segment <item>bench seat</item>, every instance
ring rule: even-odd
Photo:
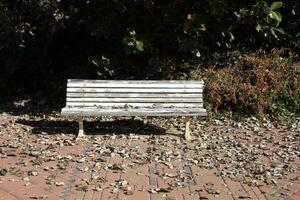
[[[117,108],[111,109],[113,108],[106,108],[100,109],[96,107],[94,108],[86,107],[88,108],[63,108],[62,111],[63,115],[74,116],[80,116],[78,115],[87,116],[206,116],[206,110],[202,108],[192,108],[194,109],[184,108],[181,109],[175,108],[151,109],[151,108],[121,109]]]

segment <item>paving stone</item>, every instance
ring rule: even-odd
[[[229,179],[226,179],[225,181],[227,185],[227,186],[229,189],[235,200],[236,199],[246,199],[251,196],[245,191],[240,182],[233,181]]]
[[[73,200],[83,200],[85,195],[85,192],[83,191],[72,191],[72,192],[68,198],[68,199]]]
[[[125,197],[124,198],[120,197],[120,199],[133,200],[139,200],[137,199],[146,200],[150,200],[150,196],[148,192],[136,191],[131,195],[128,195]]]
[[[191,170],[189,166],[184,166],[183,169],[184,172],[188,174],[192,174]]]
[[[157,186],[157,179],[154,177],[150,176],[149,179],[149,185]]]
[[[208,184],[213,184],[213,187],[220,191],[220,193],[221,194],[217,195],[219,199],[229,199],[227,200],[233,199],[232,195],[230,194],[226,185],[222,179],[221,177],[218,177],[214,174],[218,172],[216,169],[209,170],[205,170],[198,168],[200,167],[192,166],[191,168],[193,173],[195,176],[196,187],[197,186],[198,186],[197,190],[199,191],[199,196],[202,197],[206,197],[210,199],[213,199],[217,197],[213,195],[215,194],[211,194],[205,189],[205,185]]]
[[[272,188],[265,186],[261,186],[259,187],[262,192],[266,198],[266,199],[271,200],[276,200],[280,198],[280,196],[276,190]]]
[[[143,165],[145,166],[140,166],[136,168],[132,169],[130,169],[126,170],[126,172],[122,174],[122,177],[127,180],[130,184],[138,186],[144,186],[144,187],[148,185],[149,183],[149,179],[147,175],[144,174],[147,174],[147,166]],[[137,173],[141,173],[143,175],[137,175]]]
[[[300,190],[299,188],[296,192],[291,195],[290,199],[293,200],[299,200],[300,198]]]
[[[118,195],[118,189],[116,192],[116,188],[111,184],[115,184],[117,180],[119,180],[121,176],[121,171],[112,171],[108,169],[107,169],[105,177],[105,182],[103,185],[103,189],[101,192],[101,200],[112,199],[116,198]],[[122,160],[123,159],[119,156],[115,156],[111,158],[110,163],[120,163]]]
[[[258,187],[251,187],[253,191],[259,200],[266,200],[265,196]]]
[[[0,195],[1,193],[0,198],[0,200],[17,200],[19,199],[15,196],[5,191],[0,189]]]
[[[198,193],[196,194],[183,193],[183,199],[186,200],[199,200],[199,196]]]
[[[252,199],[256,200],[260,200],[257,196],[255,192],[253,191],[253,187],[251,187],[246,184],[241,183],[241,184],[245,191],[248,195],[249,198]]]
[[[122,174],[122,178],[123,178],[129,182],[129,186],[132,188],[133,192],[133,194],[132,195],[128,195],[120,193],[119,198],[122,199],[134,200],[137,199],[149,200],[150,199],[150,195],[148,191],[149,189],[149,179],[147,175],[148,169],[147,165],[144,165],[140,166],[136,167],[138,168],[130,169],[126,170],[126,172]],[[141,175],[137,175],[137,173],[143,174]]]
[[[49,196],[50,192],[48,192],[41,187],[39,186],[30,186],[30,187],[23,189],[17,191],[13,193],[10,193],[18,199],[30,199],[30,197],[47,196]],[[61,190],[58,190],[58,192],[61,192]]]
[[[166,200],[166,197],[161,194],[151,194],[150,199],[151,200]],[[176,200],[178,199],[173,199]]]
[[[95,193],[91,190],[90,190],[86,192],[85,193],[83,199],[87,200],[91,200],[93,197],[93,193]]]
[[[150,165],[148,169],[148,172],[151,174],[153,174],[157,172],[156,168],[154,167],[156,166]]]
[[[170,197],[174,197],[178,200],[184,200],[184,196],[185,197],[183,194],[188,194],[189,193],[189,189],[186,187],[182,188],[180,188],[172,190],[173,191],[169,194],[167,195]],[[186,195],[187,198],[188,196]]]

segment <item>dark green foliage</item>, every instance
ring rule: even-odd
[[[60,93],[52,96],[63,96],[63,90],[67,78],[129,79],[187,79],[191,67],[185,63],[218,63],[217,55],[221,55],[228,51],[238,50],[243,51],[270,50],[276,47],[287,47],[298,54],[300,47],[300,1],[296,0],[277,1],[273,0],[204,0],[200,1],[190,0],[89,0],[83,1],[73,0],[0,0],[0,92],[14,95],[18,90],[33,93],[37,91],[48,92],[49,90]]]

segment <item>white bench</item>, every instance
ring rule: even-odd
[[[190,116],[207,116],[206,110],[203,107],[203,81],[171,81],[165,80],[161,81],[139,80],[132,80],[128,81],[120,80],[87,80],[69,79],[67,84],[66,107],[61,110],[62,115],[71,116],[77,116],[79,121],[79,128],[78,137],[84,136],[83,123],[83,116],[185,116],[186,129],[185,130],[185,139],[191,139],[189,127],[190,121]]]

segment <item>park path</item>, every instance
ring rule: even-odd
[[[186,166],[184,162],[177,161],[172,164],[172,168],[158,162],[141,164],[127,170],[112,170],[109,168],[97,170],[91,174],[86,174],[84,180],[89,179],[96,174],[104,178],[97,187],[102,189],[97,190],[94,185],[90,185],[84,190],[73,190],[67,199],[86,200],[105,200],[110,199],[133,200],[143,199],[144,200],[196,200],[215,199],[230,200],[243,199],[270,200],[279,199],[276,189],[265,185],[259,187],[255,186],[250,186],[239,181],[232,181],[231,179],[218,176],[220,169],[216,168],[210,169],[206,169],[196,166]],[[127,161],[117,154],[116,156],[104,158],[107,166],[120,166]],[[149,146],[149,142],[147,141],[135,141],[131,143],[132,146],[139,147],[141,151],[146,150]],[[126,145],[127,141],[119,141],[111,140],[106,142],[116,145]],[[300,198],[299,193],[295,192],[289,199],[296,199]],[[182,181],[185,177],[189,177],[188,181]],[[177,184],[177,187],[169,187]]]
[[[47,187],[44,183],[49,175],[47,172],[39,171],[39,176],[35,177],[30,177],[30,186],[24,185],[23,179],[17,179],[15,175],[9,175],[1,179],[0,190],[0,200],[35,199],[53,199],[88,200],[107,200],[111,199],[130,200],[198,200],[212,199],[227,200],[245,199],[268,200],[282,199],[278,195],[278,191],[269,185],[263,185],[259,187],[254,186],[250,186],[239,181],[234,181],[228,178],[223,178],[219,175],[221,169],[216,168],[208,169],[204,169],[196,165],[189,166],[182,161],[176,161],[172,162],[172,167],[166,165],[158,162],[141,162],[130,168],[126,169],[122,169],[122,165],[128,161],[118,154],[115,155],[99,156],[92,150],[93,146],[90,141],[85,141],[76,145],[76,148],[69,149],[67,153],[65,148],[60,154],[69,153],[93,157],[93,161],[74,163],[68,166],[64,173],[55,174],[56,181],[63,182],[65,186],[59,187],[54,185]],[[141,155],[150,147],[148,139],[131,141],[130,145],[134,148],[139,148]],[[99,136],[99,141],[103,140],[112,146],[123,146],[128,145],[128,141],[121,139],[104,139],[105,136]],[[5,159],[1,158],[1,162],[0,167],[9,166],[15,161],[9,157]],[[300,200],[300,195],[299,188],[300,184],[298,180],[298,191],[295,190],[288,199]],[[29,168],[23,167],[21,171],[29,171]]]
[[[285,129],[256,129],[216,124],[205,126],[194,121],[191,125],[194,137],[191,141],[183,140],[180,127],[167,134],[144,134],[140,129],[132,130],[141,125],[130,122],[127,128],[122,126],[123,121],[116,121],[116,125],[129,134],[108,134],[95,130],[87,129],[90,133],[86,138],[76,142],[73,134],[77,128],[77,124],[70,120],[51,118],[17,119],[13,116],[2,114],[0,119],[0,200],[21,200],[25,199],[52,200],[108,200],[112,199],[133,200],[227,200],[247,199],[268,200],[283,199],[300,200],[300,194],[300,135],[299,131],[289,131]],[[86,122],[87,127],[96,127],[97,123]],[[106,126],[111,125],[110,121],[101,125]],[[150,132],[156,131],[150,127]]]

